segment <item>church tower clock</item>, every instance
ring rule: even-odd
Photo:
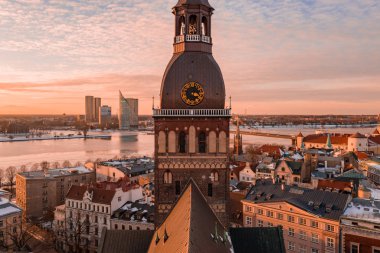
[[[229,200],[229,122],[232,108],[225,108],[225,88],[222,73],[212,54],[211,19],[214,10],[207,0],[181,0],[172,8],[175,19],[174,53],[163,76],[160,95],[160,108],[153,108],[155,139],[155,198],[156,214],[155,218],[156,226],[160,225],[172,208],[175,202],[191,177],[198,186],[209,204],[224,225],[228,225],[227,213]]]

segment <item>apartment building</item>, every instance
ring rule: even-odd
[[[76,185],[94,183],[96,180],[95,171],[82,166],[77,167],[56,169],[24,172],[16,174],[16,203],[23,209],[25,217],[32,218],[36,218],[41,217],[53,211],[57,205],[61,205],[65,203],[65,197],[71,185]]]
[[[314,253],[330,253],[339,252],[339,218],[343,213],[345,208],[351,199],[351,195],[337,192],[326,191],[311,189],[304,189],[283,184],[274,184],[268,181],[257,181],[255,186],[250,189],[245,199],[242,200],[243,204],[243,221],[245,227],[271,227],[282,226],[284,233],[284,241],[287,252]]]
[[[20,234],[21,223],[22,215],[22,210],[17,206],[10,202],[8,198],[4,197],[0,197],[0,252],[5,252],[2,250],[8,250],[12,248],[13,241],[12,239],[16,236]]]
[[[342,244],[341,253],[380,253],[380,200],[361,199],[357,198],[350,202],[341,219]]]

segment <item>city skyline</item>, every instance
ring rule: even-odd
[[[380,102],[377,97],[380,79],[377,71],[380,61],[377,51],[380,41],[378,14],[380,6],[376,1],[360,1],[354,2],[330,1],[264,2],[259,3],[246,0],[235,3],[227,1],[210,1],[218,15],[213,15],[213,27],[214,55],[224,74],[227,97],[231,95],[234,113],[263,114],[379,114]],[[151,114],[152,95],[158,98],[164,67],[172,51],[170,44],[174,35],[172,27],[173,16],[167,14],[176,2],[160,0],[148,3],[141,1],[126,2],[122,1],[67,2],[33,1],[0,2],[0,70],[0,114],[83,114],[83,97],[88,94],[104,98],[104,103],[118,109],[118,90],[141,101],[140,114]]]

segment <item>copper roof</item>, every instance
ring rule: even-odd
[[[72,185],[69,190],[66,196],[67,199],[79,200],[83,200],[84,195],[87,190],[92,193],[93,193],[92,201],[93,203],[106,204],[111,204],[111,202],[115,194],[115,190],[110,190],[100,189],[93,187],[74,185]]]
[[[208,1],[209,0],[179,0],[177,4],[174,6],[177,7],[184,5],[202,5],[206,6],[210,8],[212,8]]]
[[[194,181],[191,178],[189,183],[168,216],[162,224],[157,230],[153,238],[148,251],[150,253],[155,253],[159,252],[172,253],[182,252],[191,253],[217,253],[230,252],[231,246],[228,241],[223,242],[219,239],[224,237],[225,229],[210,207]],[[218,239],[214,240],[211,235],[216,234],[216,230],[218,235]],[[165,240],[165,230],[167,237]],[[156,242],[157,235],[159,240]]]

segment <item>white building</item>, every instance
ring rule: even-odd
[[[239,181],[248,182],[253,182],[255,180],[256,176],[256,174],[252,169],[248,161],[244,169],[240,171],[239,176]]]
[[[67,194],[64,209],[60,206],[57,207],[55,213],[56,220],[54,229],[57,235],[58,240],[57,244],[64,252],[73,252],[79,249],[83,252],[96,252],[102,229],[111,229],[111,215],[128,201],[134,202],[143,198],[141,186],[135,185],[123,185],[116,189],[114,184],[102,185],[102,188],[73,185]],[[64,223],[61,222],[64,214]]]
[[[12,242],[12,237],[22,234],[20,233],[21,227],[22,209],[10,202],[8,198],[4,197],[0,197],[0,252],[4,252],[2,250],[3,246],[7,247],[12,248],[13,240]]]

